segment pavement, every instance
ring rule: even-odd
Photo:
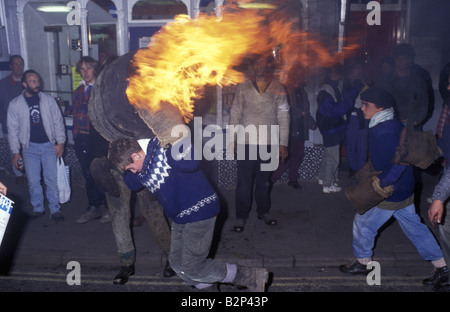
[[[222,211],[218,218],[215,238],[210,252],[214,257],[228,262],[268,267],[332,266],[349,262],[352,258],[352,221],[355,214],[343,191],[325,195],[316,181],[300,181],[302,189],[296,190],[281,182],[274,185],[271,194],[272,205],[271,214],[278,219],[278,225],[271,227],[256,218],[254,206],[243,233],[236,233],[232,230],[235,222],[234,197],[234,189],[218,189],[218,193],[222,200]],[[71,201],[63,205],[61,210],[65,217],[65,221],[57,223],[50,218],[47,210],[45,215],[35,220],[27,219],[31,209],[28,192],[27,183],[15,184],[15,177],[5,174],[0,179],[8,188],[8,196],[16,201],[0,251],[0,267],[3,273],[18,266],[28,265],[37,266],[66,266],[69,261],[78,261],[81,265],[119,267],[119,261],[110,224],[101,224],[98,219],[80,225],[74,221],[85,212],[87,201],[85,189],[80,183],[73,183]],[[376,243],[374,260],[395,263],[401,262],[422,264],[427,270],[431,270],[431,265],[422,260],[415,248],[403,233],[397,223],[393,220],[381,233]],[[137,255],[136,266],[143,265],[162,267],[165,263],[165,256],[157,245],[148,226],[145,224],[133,227]],[[424,217],[428,206],[426,200],[431,194],[439,178],[438,174],[422,173],[423,185],[418,209]],[[340,173],[340,185],[344,188],[353,183],[344,168]]]

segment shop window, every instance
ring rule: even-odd
[[[160,20],[173,19],[175,15],[182,14],[189,14],[186,6],[183,2],[174,0],[148,0],[146,1],[139,1],[133,6],[131,14],[132,14],[131,18],[133,21],[140,20]]]

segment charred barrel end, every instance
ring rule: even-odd
[[[115,59],[104,68],[99,75],[91,91],[88,108],[88,112],[91,122],[98,132],[107,140],[111,142],[119,138],[125,137],[137,139],[146,138],[152,138],[156,135],[152,131],[141,118],[129,101],[126,95],[126,91],[128,84],[128,80],[130,69],[130,63],[135,52],[131,52]]]
[[[148,138],[152,138],[156,135],[162,146],[167,146],[177,140],[179,137],[171,137],[173,127],[183,123],[179,110],[174,106],[168,103],[159,111],[151,113],[143,109],[137,109],[130,103],[126,94],[130,73],[134,70],[131,62],[135,52],[131,52],[115,59],[105,67],[97,78],[94,86],[91,92],[88,108],[91,121],[96,130],[107,140],[111,142],[119,138],[127,137],[137,139]]]
[[[181,137],[181,134],[177,133],[172,133],[172,130],[177,126],[183,123],[179,110],[175,107],[167,103],[161,110],[151,113],[143,109],[137,110],[140,117],[145,123],[154,133],[161,144],[161,146],[166,147],[173,143]]]

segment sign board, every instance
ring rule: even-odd
[[[79,73],[77,73],[76,68],[76,64],[75,64],[71,66],[72,80],[72,86],[73,90],[76,90],[80,85],[80,83],[82,80],[83,79]]]
[[[5,196],[1,194],[0,195],[0,247],[2,242],[5,231],[10,217],[14,203],[14,202]]]

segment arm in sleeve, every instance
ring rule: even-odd
[[[381,187],[385,187],[393,184],[399,179],[406,168],[407,165],[403,164],[392,164],[388,171],[384,171],[377,176],[380,180],[380,185]]]
[[[13,154],[20,153],[20,143],[19,139],[20,127],[20,114],[18,108],[19,103],[15,101],[10,104],[7,113],[7,120],[8,136],[8,140],[9,146]]]
[[[59,144],[64,144],[66,140],[66,134],[65,125],[61,110],[58,105],[54,99],[52,99],[53,103],[51,103],[52,111],[52,115],[54,126],[56,143]]]
[[[244,101],[243,93],[242,89],[242,85],[239,85],[237,88],[230,111],[230,119],[229,124],[232,125],[237,125],[240,123],[240,119],[242,114],[242,105]]]
[[[414,119],[415,125],[417,125],[424,121],[427,116],[429,104],[429,101],[426,84],[422,79],[418,78],[418,86],[414,91],[414,93],[412,101],[414,101]]]
[[[280,145],[283,146],[288,146],[290,125],[290,116],[289,112],[290,108],[287,98],[286,93],[284,93],[284,94],[280,96],[278,104],[277,116],[278,120],[280,135]]]
[[[344,96],[342,101],[336,102],[330,94],[323,90],[319,92],[317,97],[317,101],[320,107],[318,108],[323,115],[329,117],[339,117],[345,115],[352,106],[352,102],[349,97]]]
[[[126,171],[123,176],[124,183],[127,185],[130,190],[135,191],[142,189],[143,187],[142,183],[140,182],[138,178],[138,174],[133,173],[130,171]]]
[[[383,187],[390,185],[396,182],[401,176],[405,169],[406,169],[407,165],[403,164],[394,164],[392,160],[396,150],[397,142],[390,133],[384,133],[378,137],[376,141],[377,143],[372,151],[377,154],[372,157],[372,162],[376,171],[382,171],[378,176],[380,180],[380,186]]]
[[[432,199],[435,200],[439,200],[443,202],[445,202],[450,196],[450,170],[445,170],[444,174],[438,184],[436,185],[432,195]]]

